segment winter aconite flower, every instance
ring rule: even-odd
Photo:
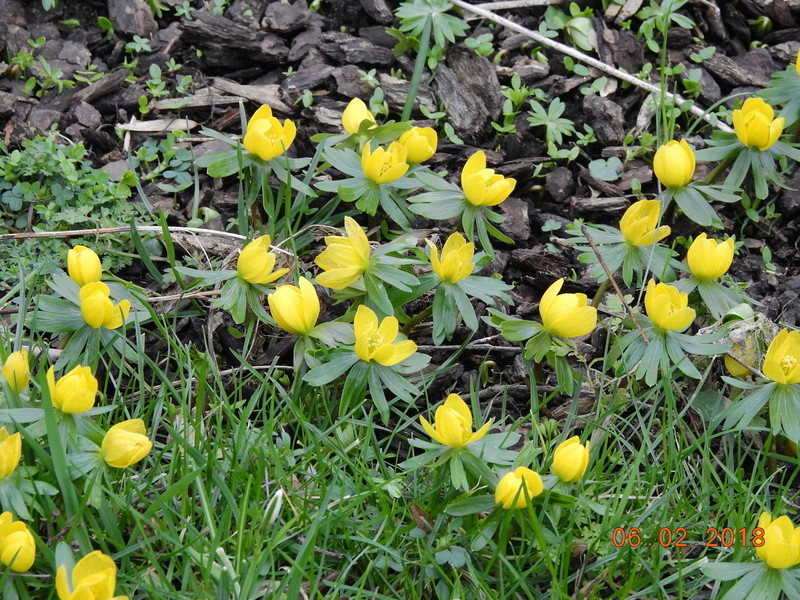
[[[290,269],[284,268],[273,271],[277,256],[269,250],[271,241],[269,234],[253,240],[242,249],[237,261],[237,271],[242,280],[255,284],[265,284],[273,282],[287,273]]]
[[[131,419],[119,423],[111,427],[104,436],[101,446],[101,455],[108,465],[115,468],[125,468],[142,460],[150,451],[153,445],[147,436],[144,422],[140,419]]]
[[[695,158],[693,150],[684,139],[677,141],[673,140],[659,147],[654,157],[653,166],[656,176],[663,185],[669,188],[680,188],[691,182],[695,169]]]
[[[92,328],[118,329],[127,318],[130,310],[130,303],[126,298],[116,305],[111,301],[109,288],[104,282],[96,281],[82,286],[79,291],[80,309],[85,322]]]
[[[265,161],[270,160],[282,154],[290,147],[296,136],[296,125],[287,118],[282,125],[279,120],[273,117],[271,108],[267,105],[262,105],[254,114],[248,122],[243,142],[245,149]]]
[[[24,522],[20,521],[14,521],[11,512],[6,511],[0,514],[0,562],[17,572],[24,572],[30,569],[35,559],[36,545],[32,534]]]
[[[536,497],[543,492],[544,488],[543,482],[539,474],[526,467],[518,467],[517,469],[504,475],[497,484],[495,494],[495,502],[502,505],[504,509],[519,508],[525,508],[528,503],[528,499]]]
[[[354,98],[348,104],[342,115],[342,125],[347,134],[353,134],[357,133],[362,122],[365,121],[375,122],[375,118],[362,100],[358,98]]]
[[[97,254],[86,246],[76,245],[68,251],[67,258],[68,275],[80,286],[100,280],[102,273],[102,267],[101,262]]]
[[[758,526],[764,530],[763,537],[764,541],[763,545],[756,547],[756,555],[770,567],[774,569],[783,569],[792,567],[800,562],[800,528],[794,526],[791,520],[785,515],[773,520],[769,513],[764,512],[759,516]]]
[[[406,162],[410,164],[417,164],[425,161],[435,154],[438,143],[438,137],[436,131],[430,127],[412,127],[411,129],[403,133],[397,141],[406,147],[407,151]]]
[[[484,151],[478,151],[468,159],[462,170],[461,183],[466,199],[474,206],[494,206],[499,204],[507,198],[515,188],[516,180],[512,178],[506,178],[498,174],[492,169],[486,168],[486,159]]]
[[[782,329],[769,345],[762,368],[763,374],[774,382],[787,385],[800,383],[800,332]]]
[[[474,243],[468,243],[461,233],[455,232],[448,237],[442,249],[441,258],[437,247],[429,239],[428,241],[431,251],[430,259],[433,270],[442,281],[454,283],[466,278],[473,272],[475,265],[472,261],[474,254],[475,247]]]
[[[28,354],[27,350],[23,349],[11,353],[6,360],[0,373],[14,393],[19,394],[27,385],[29,381],[29,367]]]
[[[491,421],[487,422],[478,431],[472,432],[473,416],[466,403],[456,394],[450,394],[442,405],[436,409],[433,426],[421,415],[420,419],[423,428],[430,437],[441,444],[453,447],[461,447],[483,438],[486,433],[491,426]]]
[[[9,435],[5,427],[0,427],[0,479],[4,479],[10,476],[16,469],[21,459],[21,436],[19,432]]]
[[[98,388],[98,380],[93,376],[90,367],[79,365],[63,376],[56,383],[54,373],[54,367],[51,366],[47,373],[47,379],[52,405],[65,413],[83,413],[93,408]]]
[[[69,573],[65,565],[60,565],[56,573],[56,590],[59,600],[128,600],[128,596],[114,596],[116,581],[117,567],[111,558],[98,550],[90,553],[79,560]]]
[[[584,474],[588,466],[589,454],[589,441],[582,445],[578,436],[574,436],[559,444],[555,450],[552,467],[552,471],[561,481],[569,483],[577,482]]]
[[[741,109],[734,110],[732,115],[733,125],[737,138],[744,146],[757,148],[762,151],[766,150],[776,142],[782,134],[785,121],[783,117],[775,119],[773,108],[768,104],[759,98],[748,98],[743,104]]]
[[[706,233],[701,233],[693,242],[687,253],[687,261],[693,276],[702,281],[709,281],[719,278],[727,272],[732,262],[734,253],[734,238],[730,237],[721,243],[707,237]]]
[[[300,278],[299,287],[291,285],[284,285],[277,287],[273,293],[268,296],[268,301],[271,313],[279,327],[288,332],[300,336],[308,334],[316,325],[320,310],[320,303],[315,289],[312,283],[306,278]]]
[[[354,319],[355,351],[358,358],[366,362],[373,361],[385,366],[390,366],[401,362],[411,356],[417,350],[417,345],[410,340],[395,341],[399,332],[399,325],[397,319],[391,316],[385,318],[379,323],[377,316],[374,311],[363,305],[359,305]]]
[[[317,275],[316,280],[320,285],[336,290],[340,290],[350,286],[355,283],[368,267],[370,258],[370,249],[369,242],[364,232],[355,220],[350,217],[345,217],[344,221],[346,236],[329,236],[325,238],[326,248],[316,257],[315,263],[326,272]]]
[[[669,226],[663,226],[657,227],[660,209],[660,202],[656,200],[641,200],[631,205],[625,212],[620,221],[620,229],[625,239],[629,244],[639,246],[653,244],[668,236],[671,230]]]
[[[567,338],[583,336],[591,332],[595,327],[597,320],[597,308],[587,305],[587,295],[580,293],[571,293],[559,294],[564,282],[563,278],[556,281],[549,287],[541,298],[539,310],[544,328],[552,334]]]
[[[656,326],[662,330],[683,331],[692,323],[696,315],[695,310],[688,307],[688,294],[680,292],[676,287],[663,283],[656,284],[653,278],[648,283],[644,301],[647,315]]]
[[[407,153],[406,146],[397,142],[392,142],[386,149],[379,147],[372,152],[368,143],[361,150],[361,166],[366,177],[375,183],[381,184],[395,181],[404,175],[408,170],[409,166],[406,161]]]

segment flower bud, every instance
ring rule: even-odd
[[[695,157],[693,151],[684,138],[680,142],[673,140],[659,147],[654,157],[653,166],[655,174],[661,183],[669,188],[680,188],[691,182],[695,169]]]
[[[66,566],[62,564],[57,569],[55,582],[56,590],[59,600],[128,600],[128,596],[114,596],[117,568],[113,560],[108,556],[97,550],[81,558],[68,573]]]
[[[406,163],[415,164],[421,163],[429,159],[436,152],[438,141],[438,137],[436,131],[430,127],[418,128],[420,127],[412,127],[411,129],[403,133],[397,141],[406,147],[407,151]]]
[[[620,229],[626,241],[632,245],[651,245],[668,236],[671,230],[669,226],[663,226],[657,227],[661,203],[656,200],[641,200],[631,205],[625,212],[620,221]]]
[[[589,441],[582,445],[578,436],[575,436],[564,441],[558,445],[554,453],[552,468],[552,472],[559,477],[561,481],[570,483],[577,482],[584,474],[588,465],[589,455]]]
[[[375,118],[368,109],[365,103],[360,98],[353,98],[348,104],[342,115],[342,125],[347,134],[353,134],[357,133],[362,122],[366,120],[375,123]]]
[[[19,394],[27,385],[29,381],[29,368],[28,353],[26,349],[13,352],[9,355],[4,364],[0,373],[7,383],[10,388],[15,394]]]
[[[683,331],[691,324],[696,315],[694,309],[688,307],[688,294],[680,292],[676,287],[662,283],[656,284],[653,278],[648,283],[644,301],[647,315],[656,326],[662,330]]]
[[[495,493],[495,502],[502,505],[504,509],[519,508],[524,508],[528,505],[528,500],[537,496],[543,492],[544,488],[543,482],[539,474],[526,467],[518,467],[517,469],[504,475],[500,480],[497,485]]]
[[[748,98],[743,104],[741,109],[734,110],[732,116],[734,129],[738,139],[744,146],[757,148],[762,151],[766,150],[779,140],[786,120],[782,117],[775,120],[773,108],[768,104],[759,98]]]
[[[701,233],[694,240],[687,253],[687,261],[692,274],[701,281],[709,281],[719,278],[727,272],[732,262],[734,253],[734,238],[730,237],[721,243],[707,237],[706,233]]]
[[[5,427],[0,427],[0,479],[4,479],[10,476],[16,469],[21,459],[21,451],[22,445],[20,432],[9,435]]]
[[[108,465],[115,468],[125,468],[142,460],[150,451],[153,445],[147,436],[144,422],[140,419],[130,419],[117,424],[111,427],[104,436],[101,446],[101,455]]]
[[[79,365],[63,376],[56,383],[54,373],[54,367],[50,367],[47,373],[47,381],[53,406],[66,413],[82,413],[91,409],[94,405],[98,389],[98,380],[93,376],[90,367]]]
[[[580,337],[588,334],[595,328],[597,321],[597,308],[588,305],[588,299],[586,295],[581,293],[570,293],[558,294],[564,282],[563,278],[552,283],[542,297],[540,303],[539,309],[544,328],[552,334],[567,338]]]
[[[83,286],[89,283],[95,282],[100,280],[102,273],[102,267],[101,262],[97,254],[86,246],[76,245],[68,251],[67,260],[68,274],[79,286]]]
[[[35,539],[23,521],[13,521],[11,512],[3,512],[0,516],[0,562],[17,572],[24,572],[30,569],[35,559],[36,548]]]
[[[269,250],[271,239],[269,235],[265,235],[253,240],[242,249],[237,261],[237,272],[242,279],[253,284],[266,284],[276,280],[288,272],[287,267],[273,271],[277,256]]]
[[[409,166],[406,161],[407,151],[406,147],[398,142],[392,142],[386,149],[379,147],[372,152],[369,144],[365,144],[361,153],[361,163],[365,176],[372,181],[379,184],[392,182],[403,176],[408,170]]]
[[[289,333],[302,336],[308,334],[316,325],[320,310],[320,302],[313,284],[307,278],[300,278],[299,287],[291,285],[278,286],[273,293],[268,296],[270,311],[278,326]]]

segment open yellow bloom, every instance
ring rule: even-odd
[[[785,122],[784,118],[775,119],[773,108],[768,104],[759,98],[748,98],[743,104],[741,109],[734,110],[732,116],[734,129],[738,139],[744,146],[755,147],[762,151],[766,150],[776,142],[781,136]]]
[[[81,314],[88,325],[93,328],[118,329],[128,317],[131,305],[129,301],[125,299],[116,304],[111,301],[109,288],[104,282],[96,281],[85,285],[80,288],[79,294]]]
[[[29,570],[34,563],[36,550],[35,539],[23,521],[14,521],[11,513],[7,511],[0,514],[0,562],[17,572],[24,572]]]
[[[90,367],[79,365],[63,376],[56,383],[54,373],[54,367],[51,366],[47,373],[47,381],[53,406],[66,413],[82,413],[91,409],[94,405],[98,387],[98,381],[92,374]]]
[[[769,345],[762,368],[763,374],[771,380],[781,384],[793,384],[800,383],[800,332],[782,329]]]
[[[76,245],[68,251],[67,258],[68,275],[80,286],[100,280],[102,273],[102,267],[101,262],[98,256],[94,251],[83,245]]]
[[[790,568],[800,563],[800,528],[795,528],[789,517],[785,515],[773,520],[768,512],[764,512],[759,516],[758,526],[764,530],[764,545],[756,547],[756,555],[774,569]]]
[[[131,419],[116,424],[109,429],[103,439],[101,446],[101,455],[108,465],[115,468],[125,468],[142,460],[150,451],[153,445],[147,436],[144,421],[140,419]]]
[[[397,142],[393,142],[385,149],[379,146],[375,151],[371,151],[369,144],[365,144],[361,152],[361,163],[365,176],[374,182],[379,184],[392,182],[403,176],[408,170],[409,166],[406,161],[407,153],[406,146]]]
[[[346,236],[329,236],[325,238],[326,248],[316,257],[315,263],[326,272],[317,275],[316,280],[320,285],[336,290],[341,290],[354,284],[368,267],[370,258],[370,248],[368,239],[363,231],[356,221],[350,217],[344,217]]]
[[[475,265],[472,261],[475,247],[473,243],[467,243],[465,238],[458,232],[454,232],[447,239],[442,249],[441,260],[439,256],[438,248],[429,239],[427,242],[431,249],[430,259],[433,270],[442,281],[457,282],[467,277],[473,272]]]
[[[19,394],[27,385],[29,381],[29,366],[28,353],[26,349],[13,352],[9,355],[4,364],[0,373],[14,393]]]
[[[504,509],[519,508],[524,508],[528,505],[528,500],[537,496],[543,492],[544,488],[543,482],[539,474],[526,467],[518,467],[517,469],[504,475],[500,480],[497,485],[495,493],[495,502],[502,505]]]
[[[267,105],[262,105],[254,114],[248,122],[243,142],[245,149],[265,161],[270,160],[284,153],[292,144],[296,135],[296,126],[290,119],[286,119],[282,125],[278,119],[273,117],[271,108]]]
[[[574,436],[559,444],[555,451],[551,470],[561,481],[570,483],[579,481],[583,476],[587,468],[589,459],[589,441],[582,445],[578,436]]]
[[[268,301],[271,313],[279,327],[288,332],[297,335],[306,335],[315,327],[320,311],[320,302],[313,284],[307,278],[300,278],[299,287],[288,285],[279,286],[273,293],[268,296]]]
[[[56,589],[59,600],[128,600],[128,596],[114,596],[117,568],[112,559],[98,550],[81,558],[75,565],[69,574],[65,565],[60,565],[56,573]]]
[[[269,250],[271,239],[269,235],[265,235],[253,240],[242,249],[237,261],[237,272],[242,279],[253,284],[265,284],[273,282],[288,272],[288,268],[273,270],[277,256]]]
[[[406,163],[415,164],[423,162],[429,159],[436,151],[438,143],[438,137],[436,131],[430,127],[413,127],[401,135],[398,142],[406,147],[407,151]]]
[[[423,429],[436,441],[441,444],[453,447],[461,447],[483,438],[492,424],[491,420],[485,424],[476,432],[472,431],[473,418],[470,410],[466,403],[456,394],[450,394],[442,405],[436,409],[433,426],[422,415],[420,418]]]
[[[695,310],[688,307],[688,294],[680,292],[676,287],[663,283],[656,284],[653,278],[648,283],[644,301],[647,315],[656,326],[663,330],[683,331],[692,323],[696,315]]]
[[[469,158],[462,169],[461,180],[461,185],[466,198],[474,206],[496,206],[505,200],[515,188],[516,180],[512,178],[506,178],[499,174],[496,174],[494,169],[486,168],[486,158],[484,151],[478,151]]]
[[[707,237],[706,233],[701,233],[694,240],[687,253],[687,262],[692,274],[701,281],[709,281],[719,278],[727,272],[731,265],[734,253],[734,238],[730,237],[721,243]]]
[[[357,133],[362,122],[367,120],[375,124],[375,118],[361,99],[357,98],[353,98],[348,104],[342,115],[342,125],[347,134],[352,134]]]
[[[656,176],[663,185],[670,188],[680,188],[691,182],[695,169],[695,156],[693,150],[684,139],[678,141],[673,140],[659,147],[654,157],[653,166]]]
[[[663,226],[657,227],[660,209],[660,202],[656,200],[641,200],[631,205],[625,212],[620,221],[620,229],[626,241],[633,245],[650,245],[659,241],[671,233],[670,226]]]
[[[597,324],[597,311],[595,307],[589,306],[587,296],[581,293],[572,293],[558,294],[564,283],[563,277],[551,284],[542,297],[540,303],[539,310],[544,328],[552,334],[567,338],[583,336],[591,332]]]
[[[21,436],[19,432],[9,435],[5,427],[0,427],[0,480],[9,477],[16,469],[21,459]]]
[[[404,340],[395,342],[399,332],[399,325],[397,319],[392,316],[384,318],[379,324],[377,316],[374,311],[363,305],[359,305],[354,319],[355,353],[360,359],[367,362],[374,361],[385,366],[390,366],[401,362],[413,354],[418,346],[411,340]]]

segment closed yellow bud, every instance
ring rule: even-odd
[[[358,132],[360,126],[363,121],[369,121],[375,124],[375,118],[361,99],[357,98],[353,98],[348,104],[342,115],[342,125],[347,134],[354,134]]]
[[[21,459],[21,447],[22,449],[21,435],[16,433],[9,435],[5,427],[0,427],[0,480],[9,477],[16,469]]]
[[[266,284],[276,280],[288,272],[288,268],[273,270],[277,256],[270,251],[271,238],[268,234],[253,240],[242,249],[237,261],[237,271],[241,279],[253,284]]]
[[[397,141],[406,147],[407,151],[406,163],[415,164],[423,162],[429,159],[436,152],[438,141],[438,137],[436,131],[430,127],[418,128],[420,127],[412,127],[411,129],[403,133]]]
[[[36,550],[35,539],[23,521],[13,521],[11,512],[3,512],[0,516],[0,562],[17,572],[24,572],[29,570],[34,563]]]
[[[248,122],[243,142],[245,149],[265,161],[270,160],[284,153],[292,144],[296,135],[296,125],[287,118],[282,125],[279,120],[273,117],[271,108],[267,105],[262,105],[254,114]]]
[[[449,236],[443,247],[440,260],[437,247],[429,240],[427,241],[431,251],[430,259],[433,270],[442,281],[454,283],[467,277],[473,272],[475,265],[472,261],[474,254],[474,243],[467,243],[465,238],[458,231]]]
[[[654,157],[653,166],[655,174],[661,183],[669,188],[680,188],[691,182],[695,169],[695,156],[693,150],[683,138],[680,142],[673,140],[659,147]]]
[[[788,385],[800,383],[800,332],[783,329],[777,334],[768,347],[762,367],[762,371],[765,376],[776,383]]]
[[[595,307],[589,306],[587,296],[581,293],[572,293],[558,294],[564,283],[563,278],[556,281],[549,287],[541,298],[539,310],[544,328],[552,334],[567,338],[585,336],[593,330],[597,322],[597,311]]]
[[[773,108],[768,104],[759,98],[748,98],[743,104],[741,109],[734,110],[732,116],[734,129],[738,139],[745,146],[757,148],[762,151],[766,150],[779,140],[782,133],[785,122],[784,118],[775,119]]]
[[[111,427],[104,436],[101,446],[101,455],[108,465],[115,468],[125,468],[142,460],[150,451],[153,445],[147,436],[144,422],[140,419],[130,419],[117,424]]]
[[[27,350],[23,349],[11,353],[6,360],[0,373],[14,393],[19,394],[27,385],[29,381],[29,367],[28,354]]]
[[[732,262],[734,253],[734,238],[730,237],[721,243],[707,237],[706,233],[701,233],[694,240],[687,253],[687,262],[692,274],[701,281],[709,281],[719,278],[727,272]]]
[[[800,75],[800,49],[798,49],[798,51],[795,63],[795,68],[798,75]]]
[[[128,317],[131,304],[126,298],[116,305],[111,301],[109,288],[105,283],[98,281],[83,285],[79,291],[80,307],[81,313],[86,323],[93,328],[115,329],[120,327]]]
[[[515,188],[516,180],[512,178],[506,178],[498,174],[492,169],[486,168],[486,159],[484,151],[478,151],[469,158],[462,169],[461,180],[461,185],[467,200],[474,206],[494,206],[504,201]]]
[[[54,367],[51,366],[47,373],[47,379],[52,405],[66,413],[82,413],[91,409],[94,405],[98,389],[98,381],[92,374],[91,369],[87,366],[77,366],[62,377],[56,383],[54,373]]]
[[[97,254],[92,250],[87,247],[80,245],[76,245],[68,251],[67,258],[68,275],[80,286],[100,280],[102,273],[102,267],[101,262]]]
[[[641,200],[631,205],[626,211],[620,221],[620,229],[626,241],[633,245],[651,245],[668,236],[671,230],[669,226],[663,226],[657,227],[660,209],[660,202],[656,200]]]
[[[409,166],[406,161],[407,151],[406,147],[398,142],[392,142],[386,149],[379,147],[374,151],[369,150],[371,145],[367,144],[362,148],[361,157],[361,163],[365,176],[372,181],[379,184],[392,182],[403,176],[408,170]]]
[[[788,516],[781,516],[773,521],[769,513],[764,512],[759,516],[758,526],[764,530],[763,537],[763,545],[756,547],[756,554],[770,567],[774,569],[783,569],[792,567],[800,563],[800,528],[794,526]]]
[[[396,318],[392,316],[386,317],[379,323],[377,316],[372,310],[363,305],[359,305],[354,319],[355,353],[362,360],[366,362],[374,361],[385,366],[391,366],[401,362],[411,356],[417,349],[417,345],[411,340],[395,341],[399,332],[399,324]]]
[[[502,505],[504,509],[519,508],[525,508],[529,500],[537,496],[543,492],[544,488],[543,482],[539,474],[526,467],[518,467],[517,469],[504,475],[500,480],[497,485],[495,493],[495,502]]]
[[[267,297],[271,313],[278,326],[290,333],[297,335],[306,335],[315,327],[320,311],[320,302],[313,284],[307,278],[300,278],[299,287],[291,285],[278,286],[275,291]]]
[[[589,459],[589,441],[582,445],[578,436],[574,436],[559,444],[555,450],[552,467],[552,471],[561,481],[570,483],[576,482],[582,478],[587,468]]]
[[[368,238],[356,221],[350,217],[344,217],[346,236],[329,236],[325,237],[326,248],[316,257],[315,263],[326,272],[317,275],[316,280],[320,285],[336,290],[342,290],[354,284],[366,270],[370,261],[370,247]]]
[[[656,284],[653,278],[648,283],[644,301],[647,315],[656,326],[663,330],[683,331],[692,323],[696,315],[694,309],[688,307],[688,294],[680,292],[676,287],[663,283]]]
[[[112,559],[98,550],[90,553],[79,560],[69,574],[65,565],[59,566],[56,573],[56,590],[59,600],[128,600],[128,596],[114,596],[117,568]]]
[[[443,405],[437,408],[433,425],[421,416],[420,420],[423,428],[431,438],[441,444],[453,447],[461,447],[483,438],[486,433],[491,426],[491,420],[485,424],[476,432],[472,431],[473,416],[467,404],[457,394],[450,394]]]

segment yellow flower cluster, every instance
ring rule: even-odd
[[[109,287],[104,283],[100,281],[102,270],[100,259],[94,251],[82,245],[77,245],[68,251],[67,258],[67,265],[69,277],[80,286],[79,294],[80,310],[86,324],[93,328],[118,329],[128,318],[131,306],[130,300],[125,299],[115,305],[111,300]]]

